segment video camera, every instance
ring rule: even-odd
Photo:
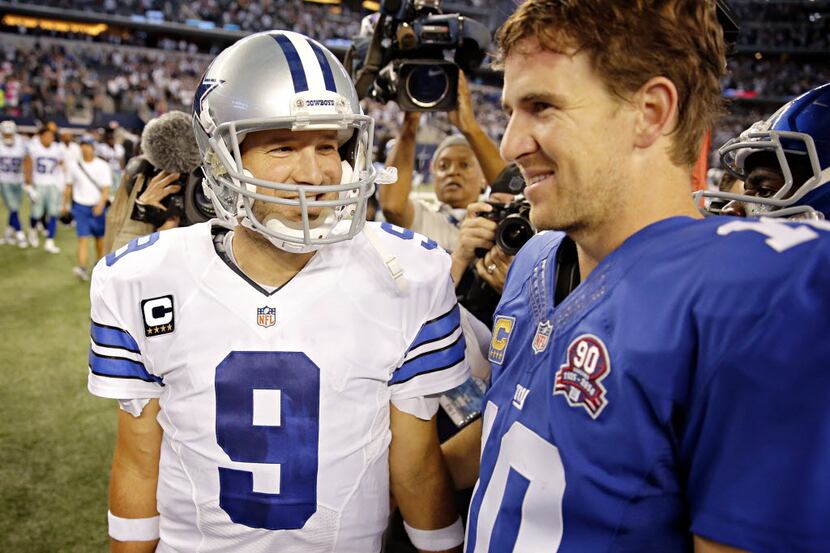
[[[495,233],[495,241],[499,248],[509,255],[515,255],[520,249],[536,232],[529,218],[530,203],[520,194],[509,204],[494,202],[487,202],[494,208],[489,212],[479,212],[478,216],[491,220],[498,223]],[[477,257],[483,258],[488,250],[481,248],[476,248],[475,253]]]
[[[131,218],[137,221],[148,223],[156,227],[163,225],[168,218],[179,217],[179,226],[186,226],[203,222],[215,217],[215,212],[211,200],[205,195],[202,185],[203,176],[201,166],[189,173],[184,173],[175,181],[167,186],[180,185],[181,190],[164,198],[161,202],[165,209],[160,209],[151,205],[144,205],[136,202],[133,206]],[[128,168],[129,179],[127,185],[130,191],[139,174],[143,175],[142,189],[138,191],[137,197],[141,195],[150,181],[160,170],[144,159],[137,158],[135,167]]]
[[[382,0],[380,14],[370,37],[357,38],[347,57],[346,65],[351,72],[360,98],[368,97],[383,103],[393,100],[405,111],[451,111],[457,106],[458,70],[472,71],[481,65],[490,42],[490,33],[485,25],[458,14],[443,14],[440,8],[440,0]]]

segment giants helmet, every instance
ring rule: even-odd
[[[745,181],[754,166],[763,160],[779,167],[784,181],[783,186],[772,195],[765,198],[743,194],[708,193],[707,196],[743,202],[749,215],[756,216],[775,216],[810,215],[821,218],[820,213],[830,217],[830,186],[822,186],[830,181],[830,82],[809,91],[783,106],[768,120],[759,122],[722,146],[719,151],[724,169]]]
[[[205,192],[211,198],[219,219],[231,227],[238,222],[264,235],[276,246],[290,252],[309,252],[329,243],[350,239],[360,232],[364,224],[367,198],[373,193],[376,174],[371,162],[374,121],[362,113],[355,89],[346,70],[333,54],[317,42],[300,34],[286,31],[269,31],[252,35],[237,42],[217,56],[203,75],[194,97],[193,126],[202,159]],[[293,131],[336,130],[343,169],[341,183],[328,185],[288,184],[255,178],[242,164],[240,145],[248,133],[267,129],[289,129]],[[300,208],[302,224],[278,219],[258,220],[251,209],[255,200]],[[290,197],[284,198],[258,193],[257,187],[287,192]],[[314,195],[336,191],[337,199],[317,200]],[[309,208],[323,208],[321,215],[310,219]]]

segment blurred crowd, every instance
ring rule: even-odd
[[[186,1],[164,0],[35,0],[20,3],[36,4],[75,10],[92,11],[114,15],[129,16],[153,12],[166,22],[184,23],[190,20],[208,21],[219,27],[249,31],[258,31],[277,28],[290,29],[322,40],[330,38],[349,38],[358,34],[362,14],[350,11],[346,6],[334,9],[330,6],[298,0],[264,0],[254,1],[208,0]]]
[[[22,3],[127,16],[151,14],[168,22],[184,23],[190,20],[206,21],[220,27],[250,31],[258,31],[273,28],[288,28],[319,39],[349,38],[357,34],[362,14],[341,6],[336,7],[299,0],[240,0],[28,0]],[[784,48],[824,49],[830,48],[830,3],[825,0],[814,0],[807,3],[742,1],[738,0],[730,3],[741,25],[739,44],[743,46],[774,45]],[[453,0],[452,4],[483,8],[489,4],[484,0]]]
[[[189,111],[197,81],[212,56],[198,53],[196,46],[184,40],[158,39],[153,49],[124,45],[132,40],[114,34],[105,40],[111,44],[43,37],[5,35],[0,48],[0,116],[41,120],[64,119],[70,124],[85,126],[108,119],[112,114],[133,113],[143,122],[171,110]],[[120,15],[146,14],[155,11],[163,20],[181,22],[196,19],[253,31],[272,28],[287,28],[322,39],[356,36],[362,14],[337,7],[295,0],[232,1],[228,0],[126,0],[38,0],[30,3]],[[778,104],[822,83],[830,81],[830,62],[827,56],[815,58],[757,53],[732,57],[729,62],[729,72],[722,82],[725,96],[740,100],[762,100]],[[741,2],[731,2],[742,28],[740,45],[760,43],[779,47],[830,48],[830,1],[820,0],[806,4],[774,2]],[[500,89],[478,84],[471,78],[472,99],[481,128],[496,142],[501,138],[506,120],[500,107]],[[713,145],[759,118],[765,107],[735,103],[713,133]],[[367,102],[366,111],[376,119],[376,136],[382,142],[398,133],[401,116],[396,105]],[[425,127],[433,130],[435,143],[452,128],[445,113],[426,114]],[[480,7],[482,0],[466,0],[463,4]],[[135,33],[135,41],[142,42],[142,33]]]
[[[738,45],[752,46],[759,45],[772,45],[783,48],[830,49],[830,3],[825,0],[813,0],[805,3],[781,2],[734,1],[730,3],[741,25],[741,32]]]
[[[5,43],[0,55],[0,113],[13,117],[33,117],[39,120],[53,119],[60,115],[77,124],[88,124],[98,116],[122,112],[134,112],[144,122],[171,109],[181,109],[190,106],[197,81],[206,64],[206,57],[142,49],[106,47],[78,42],[45,40],[28,47]]]
[[[728,60],[728,73],[721,83],[726,96],[748,98],[766,97],[771,98],[790,98],[826,82],[830,81],[830,59],[826,57],[815,62],[794,60],[785,55],[779,56],[739,57]]]

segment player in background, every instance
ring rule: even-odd
[[[390,486],[415,543],[423,551],[460,551],[464,530],[453,506],[451,482],[440,452],[435,425],[439,394],[468,379],[464,337],[449,271],[450,257],[427,238],[388,224],[365,223],[366,202],[378,177],[371,165],[373,121],[360,111],[357,94],[345,69],[321,44],[293,32],[272,31],[248,36],[220,54],[207,69],[194,98],[193,123],[217,220],[142,237],[105,257],[94,269],[91,288],[92,342],[89,357],[89,391],[119,401],[118,432],[109,492],[109,528],[113,551],[200,552],[379,552],[388,517]]]
[[[646,0],[625,5],[611,0],[531,0],[521,5],[502,27],[497,39],[504,70],[503,104],[510,118],[500,153],[521,167],[534,225],[541,230],[515,257],[495,319],[491,348],[492,386],[485,397],[480,478],[469,511],[466,552],[779,552],[830,551],[830,494],[825,469],[830,463],[830,392],[827,276],[830,272],[830,229],[825,221],[788,222],[777,219],[702,218],[690,193],[690,174],[703,136],[720,106],[719,78],[725,66],[725,49],[714,0]]]
[[[60,213],[63,189],[63,153],[59,144],[55,142],[54,132],[47,127],[40,129],[36,137],[29,141],[27,155],[24,159],[23,166],[24,180],[25,186],[33,185],[32,204],[30,216],[29,242],[32,247],[37,247],[39,242],[36,229],[37,221],[47,215],[47,235],[44,248],[47,252],[55,254],[61,250],[54,243],[57,227],[57,217]]]
[[[96,254],[95,262],[104,255],[104,243],[106,208],[109,195],[109,188],[112,181],[111,169],[107,163],[95,155],[95,142],[92,136],[86,135],[80,139],[81,158],[76,162],[69,164],[66,173],[67,179],[62,210],[65,213],[71,210],[75,223],[78,238],[77,251],[77,264],[73,269],[73,274],[81,280],[89,280],[88,271],[88,243],[90,236],[94,239]]]
[[[768,119],[757,123],[720,148],[723,167],[737,178],[745,181],[743,194],[725,194],[718,192],[706,192],[704,196],[728,201],[721,214],[739,216],[786,216],[804,218],[818,218],[830,214],[830,188],[822,186],[830,180],[830,82],[814,89],[787,103]]]
[[[60,146],[64,155],[64,163],[67,173],[72,164],[79,162],[83,158],[81,148],[78,142],[76,142],[72,132],[67,129],[63,129],[60,133]]]
[[[26,155],[26,144],[24,139],[18,135],[15,121],[7,120],[0,123],[0,133],[2,137],[0,144],[0,188],[5,206],[9,212],[8,224],[1,241],[7,244],[16,244],[21,248],[26,248],[28,244],[20,223],[19,214],[22,194],[23,172],[23,160]]]
[[[110,166],[113,180],[112,189],[117,188],[125,165],[125,148],[120,142],[116,141],[116,128],[109,126],[102,130],[96,144],[96,155],[106,161]]]

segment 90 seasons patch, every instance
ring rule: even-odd
[[[566,361],[559,369],[556,374],[553,393],[564,395],[568,403],[572,407],[583,406],[593,419],[597,419],[607,404],[606,391],[601,381],[609,374],[611,369],[610,358],[604,342],[596,336],[591,334],[583,334],[572,341],[568,347]]]

